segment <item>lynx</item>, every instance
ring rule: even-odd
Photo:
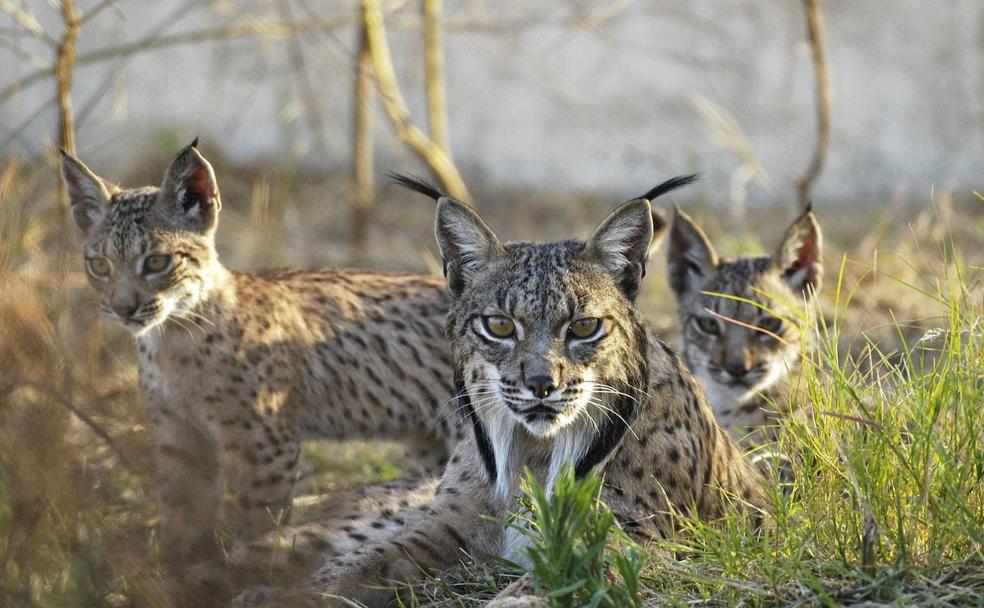
[[[689,216],[677,209],[672,222],[668,258],[669,280],[678,304],[683,357],[706,391],[710,403],[721,424],[751,444],[760,443],[774,436],[776,418],[794,403],[792,380],[799,370],[802,338],[795,323],[794,307],[813,296],[820,288],[822,272],[822,244],[820,227],[812,210],[808,209],[790,227],[776,252],[770,256],[746,256],[732,260],[720,258],[704,233]]]
[[[449,352],[443,329],[449,296],[439,277],[342,270],[276,270],[253,273],[232,272],[219,263],[214,240],[222,202],[213,169],[196,147],[197,140],[173,159],[159,188],[121,189],[99,178],[78,160],[65,154],[62,169],[74,217],[85,238],[84,255],[88,279],[101,297],[103,312],[123,324],[135,337],[139,363],[139,378],[154,436],[164,558],[175,568],[216,557],[214,534],[223,520],[246,540],[270,530],[289,510],[301,441],[308,438],[392,438],[408,442],[424,464],[433,470],[463,434],[461,426],[446,408],[452,391]],[[220,519],[224,488],[231,496],[226,515]]]
[[[718,426],[700,388],[680,358],[647,328],[633,304],[644,275],[653,229],[649,198],[670,188],[656,188],[650,196],[630,201],[612,213],[587,241],[572,240],[546,244],[501,242],[473,210],[423,183],[406,183],[438,200],[436,234],[452,296],[446,330],[451,343],[454,385],[472,434],[456,447],[429,510],[391,537],[330,559],[314,576],[310,586],[322,597],[355,599],[371,606],[385,606],[393,594],[378,586],[420,578],[422,571],[439,572],[456,564],[465,554],[522,557],[522,535],[508,533],[499,522],[513,510],[521,472],[527,466],[549,490],[564,466],[572,466],[578,477],[593,471],[604,477],[603,498],[626,528],[646,539],[672,533],[671,509],[712,520],[722,515],[730,495],[756,507],[764,504],[763,480],[726,432]],[[271,601],[280,606],[291,596],[258,593],[241,596],[239,606]]]

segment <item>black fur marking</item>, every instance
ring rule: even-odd
[[[609,417],[601,427],[587,452],[575,465],[575,478],[581,478],[597,465],[606,459],[621,442],[626,432],[638,413],[637,398],[633,397],[619,396],[612,405],[617,415]],[[633,387],[644,387],[649,376],[647,355],[648,349],[648,342],[645,329],[639,325],[636,334],[636,342],[642,355],[642,360],[634,375],[630,380],[630,385],[621,391],[630,395],[634,393],[641,393]]]
[[[659,184],[640,197],[645,199],[651,201],[664,194],[690,184],[698,180],[700,174],[690,174],[692,175],[678,176],[674,177]]]
[[[421,178],[406,174],[392,173],[388,173],[387,176],[398,185],[409,190],[423,194],[435,200],[436,201],[443,197],[449,196],[429,182]]]
[[[497,479],[494,452],[487,434],[472,404],[460,373],[456,370],[454,374],[454,383],[455,395],[460,395],[463,402],[462,411],[464,417],[471,420],[477,446],[490,483],[495,483]]]

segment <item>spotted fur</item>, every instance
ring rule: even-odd
[[[772,256],[749,256],[723,260],[698,225],[686,214],[677,210],[673,219],[668,254],[670,283],[677,300],[683,356],[704,388],[720,423],[752,445],[773,437],[777,417],[797,401],[793,381],[799,371],[802,340],[796,320],[805,298],[811,300],[820,287],[822,271],[820,227],[812,211],[808,210],[791,225],[777,251]]]
[[[440,572],[466,556],[499,555],[521,559],[524,539],[498,524],[514,508],[520,473],[527,466],[549,490],[560,466],[571,463],[579,477],[593,470],[604,479],[602,497],[625,527],[644,539],[672,533],[671,509],[712,520],[721,515],[731,495],[760,507],[764,501],[761,478],[727,433],[718,426],[700,388],[680,358],[647,328],[633,304],[644,270],[652,235],[651,206],[645,198],[631,201],[614,212],[588,240],[551,243],[502,243],[469,207],[443,196],[438,205],[436,232],[453,297],[448,318],[455,384],[473,433],[456,448],[425,517],[388,540],[330,559],[311,581],[315,592],[357,600],[372,606],[386,606],[393,592],[372,587],[388,582],[417,580],[423,571]],[[509,317],[516,326],[510,337],[497,336],[486,321],[493,316]],[[601,320],[596,332],[572,337],[573,325],[585,317]],[[270,605],[285,605],[281,596]]]
[[[84,253],[90,282],[101,297],[103,311],[126,326],[135,336],[139,359],[139,376],[155,438],[162,537],[167,562],[178,566],[217,553],[214,531],[226,524],[247,540],[272,529],[289,508],[301,441],[310,438],[392,438],[407,442],[425,468],[436,469],[463,432],[447,405],[452,390],[449,354],[443,326],[449,297],[440,278],[348,270],[277,270],[253,273],[231,272],[218,261],[214,241],[221,201],[213,169],[193,145],[180,152],[167,171],[161,188],[118,189],[98,177],[79,161],[66,155],[62,168],[76,222],[85,235]],[[227,512],[219,516],[224,488],[232,495]]]

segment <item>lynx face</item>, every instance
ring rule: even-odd
[[[162,186],[124,190],[108,184],[75,158],[65,154],[62,171],[70,196],[74,220],[85,236],[84,261],[89,281],[102,298],[102,311],[118,320],[135,335],[142,335],[170,318],[190,317],[208,286],[208,273],[217,259],[213,237],[221,204],[214,174],[210,165],[192,145],[182,150],[167,170]]]
[[[799,367],[800,337],[798,330],[787,322],[796,316],[793,308],[819,289],[821,274],[821,233],[815,217],[810,210],[794,222],[776,253],[771,256],[741,258],[733,260],[720,260],[706,236],[691,218],[678,210],[673,220],[669,258],[670,282],[677,299],[684,356],[694,373],[703,383],[718,416],[728,416],[735,409],[781,381]]]
[[[630,337],[622,321],[632,315],[629,303],[617,284],[581,243],[568,242],[542,246],[523,243],[505,245],[489,263],[466,295],[454,304],[452,312],[459,335],[455,354],[465,360],[474,406],[502,407],[535,437],[549,437],[581,416],[608,379],[618,376],[618,361],[624,360]]]

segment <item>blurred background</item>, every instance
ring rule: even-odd
[[[928,330],[941,325],[940,277],[959,277],[962,297],[979,311],[984,301],[978,275],[984,260],[984,5],[977,0],[801,0],[539,0],[365,0],[358,2],[295,0],[0,0],[0,606],[167,605],[159,592],[146,422],[138,393],[132,342],[122,329],[99,318],[58,178],[58,146],[73,151],[100,175],[128,187],[159,184],[170,157],[199,134],[201,150],[215,165],[224,204],[218,234],[220,255],[234,269],[290,265],[355,265],[437,273],[431,201],[390,186],[385,173],[398,170],[428,177],[475,206],[503,238],[541,240],[585,236],[614,206],[679,173],[701,172],[702,181],[659,202],[667,211],[674,202],[695,216],[721,253],[768,253],[808,199],[814,202],[825,236],[825,315],[838,323],[843,354],[863,358],[874,350],[896,360]],[[391,445],[312,446],[305,454],[304,490],[317,492],[401,474],[399,449]],[[639,302],[658,330],[675,339],[674,305],[658,258]]]

